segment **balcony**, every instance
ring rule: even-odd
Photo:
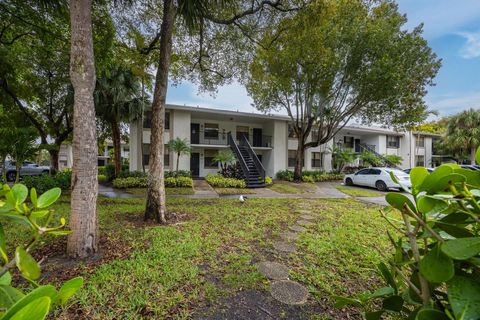
[[[196,131],[192,131],[190,140],[192,145],[209,145],[228,146],[227,133],[218,133],[217,135],[209,133],[208,131],[206,135],[204,130],[200,130]],[[253,148],[273,148],[272,140],[272,136],[266,135],[258,135],[250,136],[244,134]],[[240,136],[234,138],[238,144]]]

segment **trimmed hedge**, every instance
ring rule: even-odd
[[[121,189],[130,188],[146,188],[148,185],[148,177],[127,177],[125,178],[118,178],[112,181],[113,187]],[[165,187],[171,188],[172,187],[193,187],[193,180],[189,177],[166,177],[165,180]]]
[[[246,188],[246,184],[244,180],[240,179],[230,178],[226,178],[224,177],[220,174],[208,174],[205,178],[206,182],[212,186],[212,187],[227,188]]]
[[[323,171],[317,170],[306,170],[302,172],[302,181],[307,182],[318,182],[331,181],[340,180],[344,178],[344,174],[338,173],[327,173]],[[277,172],[276,177],[279,180],[289,181],[293,181],[294,174],[293,171],[287,170],[282,170]]]
[[[273,181],[271,177],[267,176],[265,178],[265,182],[268,186],[269,185],[273,184]]]
[[[63,190],[70,190],[72,173],[70,169],[68,169],[58,172],[54,175],[45,174],[37,176],[25,176],[22,178],[22,182],[28,189],[35,188],[39,194],[43,193],[53,188],[57,187]]]

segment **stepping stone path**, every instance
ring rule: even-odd
[[[289,273],[287,267],[279,263],[272,261],[266,261],[259,263],[257,268],[259,272],[272,281],[270,288],[270,292],[273,298],[283,303],[290,305],[301,305],[306,303],[309,296],[309,292],[304,286],[297,282],[288,280]],[[293,253],[297,251],[297,246],[287,241],[293,241],[299,238],[298,232],[306,231],[306,227],[316,224],[310,220],[314,220],[321,215],[312,212],[312,206],[305,204],[300,204],[298,210],[295,210],[295,213],[299,213],[301,219],[297,221],[295,225],[287,227],[292,231],[287,231],[280,234],[280,237],[285,241],[279,241],[272,244],[274,248],[281,253]]]
[[[297,246],[293,244],[286,242],[275,242],[273,245],[273,246],[276,250],[281,251],[287,253],[293,253],[297,251]]]
[[[285,240],[295,240],[299,238],[299,235],[293,232],[284,232],[280,234],[280,237],[284,239]]]
[[[304,304],[307,300],[309,296],[308,290],[300,284],[296,282],[288,280],[280,280],[272,283],[270,291],[273,297],[274,298],[283,303],[290,305],[299,305]]]
[[[289,275],[288,268],[282,264],[276,262],[272,262],[266,261],[267,262],[262,262],[259,264],[257,269],[259,273],[263,274],[265,276],[269,279],[274,280],[287,280]]]
[[[293,231],[295,232],[299,232],[307,230],[305,229],[307,228],[297,225],[293,225],[295,226],[289,226],[288,228]]]
[[[297,224],[301,226],[310,226],[314,225],[314,223],[310,221],[306,220],[299,220],[295,222],[297,223]]]

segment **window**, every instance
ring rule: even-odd
[[[425,146],[425,137],[423,136],[419,136],[417,137],[416,138],[416,147],[424,148]]]
[[[295,150],[288,150],[288,167],[295,167],[296,161],[296,157],[297,151]],[[302,161],[302,168],[304,165],[304,158]]]
[[[213,160],[213,159],[217,153],[217,150],[209,149],[205,149],[204,152],[204,168],[217,169],[218,169],[218,163]]]
[[[291,138],[297,138],[294,128],[295,127],[291,124],[289,124],[288,127],[288,137]]]
[[[344,136],[344,145],[342,145],[346,148],[353,148],[354,146],[354,137],[348,136]]]
[[[415,158],[416,166],[425,166],[425,156],[423,155],[416,155]]]
[[[316,140],[318,138],[319,132],[319,128],[313,128],[311,132],[311,138],[312,140]]]
[[[312,152],[312,157],[311,164],[312,168],[319,168],[323,166],[322,159],[322,154],[319,152]]]
[[[149,165],[150,155],[150,144],[143,144],[142,157],[143,164],[144,166],[148,166]],[[170,166],[170,153],[167,145],[165,145],[164,148],[164,166],[166,167]]]
[[[381,174],[381,170],[379,169],[370,169],[368,173],[370,175],[379,175]]]
[[[219,128],[218,124],[206,123],[204,125],[204,135],[205,139],[218,139],[219,132]]]
[[[363,169],[359,171],[354,175],[364,175],[369,174],[370,170],[371,169]]]
[[[387,148],[399,148],[399,144],[400,138],[399,136],[387,136]]]
[[[143,128],[147,128],[150,129],[151,127],[152,117],[152,113],[151,111],[147,111],[144,113]],[[170,112],[166,111],[168,112],[165,112],[165,119],[164,128],[165,130],[169,130],[170,128]]]

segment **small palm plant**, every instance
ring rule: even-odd
[[[178,137],[177,138],[170,140],[167,146],[170,151],[176,153],[177,155],[176,168],[176,172],[178,172],[179,166],[179,160],[182,155],[186,155],[191,153],[191,148],[189,147],[187,139],[182,139]]]
[[[231,150],[221,150],[214,156],[213,161],[216,162],[220,163],[222,174],[226,174],[225,173],[229,164],[236,162],[236,160],[235,156]]]

